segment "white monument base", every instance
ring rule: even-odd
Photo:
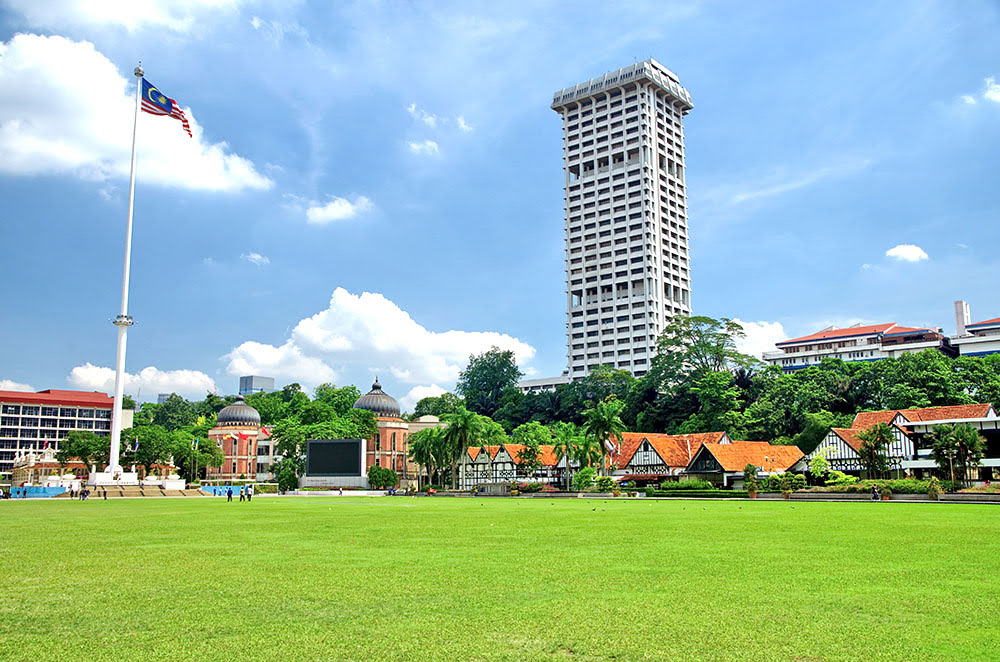
[[[138,474],[135,472],[92,472],[89,477],[87,482],[88,486],[139,486]]]

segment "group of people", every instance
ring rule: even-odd
[[[254,488],[252,484],[250,484],[239,488],[239,501],[251,501],[254,492]],[[232,502],[234,494],[233,486],[227,486],[226,492],[227,502]]]

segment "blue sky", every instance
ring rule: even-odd
[[[130,310],[136,319],[128,345],[129,390],[147,399],[167,390],[198,398],[207,389],[235,392],[238,374],[274,375],[280,382],[356,384],[364,390],[377,373],[386,389],[411,407],[416,398],[451,388],[468,355],[495,344],[515,350],[526,373],[558,375],[565,361],[560,118],[548,108],[554,91],[651,56],[676,73],[696,103],[685,123],[695,313],[747,321],[750,351],[833,324],[886,321],[954,330],[952,301],[968,299],[974,320],[1000,316],[997,174],[1000,169],[1000,6],[993,2],[818,3],[302,3],[225,0],[133,3],[13,0],[0,3],[0,268],[7,286],[0,321],[0,387],[110,389],[124,240],[135,62],[141,57],[148,79],[185,108],[196,132],[190,140],[173,119],[141,117]]]

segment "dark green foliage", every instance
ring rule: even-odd
[[[457,393],[464,398],[465,407],[473,412],[492,417],[501,404],[501,395],[506,389],[514,387],[523,374],[517,366],[513,352],[493,347],[483,354],[470,356],[468,365],[460,374],[456,387]]]
[[[417,402],[413,414],[414,418],[426,415],[431,415],[440,417],[446,414],[453,413],[463,406],[463,400],[453,393],[445,392],[439,396],[423,398]]]
[[[695,490],[706,490],[715,489],[715,485],[709,481],[698,479],[684,479],[677,481],[666,480],[662,482],[658,488],[662,491]]]
[[[370,486],[374,489],[381,489],[393,487],[397,485],[399,481],[398,476],[395,471],[375,465],[368,467],[367,475]]]
[[[658,497],[693,498],[748,498],[748,492],[744,490],[728,490],[715,489],[711,490],[665,490],[655,491],[653,496]]]

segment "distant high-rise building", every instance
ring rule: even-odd
[[[651,58],[555,93],[552,107],[563,119],[567,310],[567,352],[569,377],[578,380],[603,363],[642,376],[648,369],[658,335],[674,316],[691,314],[691,290],[686,201],[683,117],[694,107],[690,97],[675,75]]]
[[[164,404],[169,398],[171,394],[172,393],[160,393],[157,397],[157,403],[160,404]]]
[[[274,378],[259,376],[241,376],[239,382],[239,394],[245,396],[253,393],[266,392],[270,392],[274,391]]]

